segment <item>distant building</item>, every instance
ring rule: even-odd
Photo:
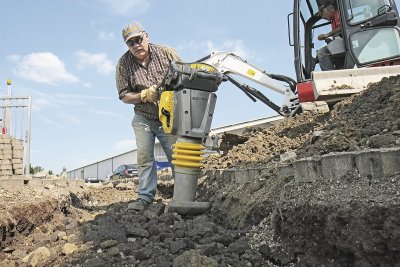
[[[124,153],[116,155],[70,171],[67,174],[67,178],[72,179],[84,179],[88,177],[96,177],[101,180],[105,180],[107,176],[111,173],[118,167],[123,164],[137,164],[137,148]],[[225,132],[241,135],[246,128],[251,127],[269,128],[282,119],[284,118],[280,116],[273,116],[275,117],[270,117],[246,122],[219,127],[214,129],[210,132],[210,136],[214,135],[218,135]],[[166,156],[159,142],[157,140],[155,147],[154,154],[159,168],[164,168],[169,166]]]

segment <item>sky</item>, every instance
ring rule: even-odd
[[[288,45],[287,16],[292,10],[292,1],[274,1],[260,0],[251,2],[234,0],[84,0],[2,0],[2,11],[0,15],[0,96],[7,95],[6,79],[12,79],[11,91],[14,96],[32,96],[32,101],[30,158],[32,166],[39,166],[59,174],[64,167],[71,170],[136,148],[131,121],[134,113],[133,106],[122,103],[118,98],[115,82],[115,66],[119,58],[127,49],[120,32],[124,26],[135,21],[140,22],[148,33],[151,43],[168,45],[176,49],[184,61],[189,62],[197,60],[215,51],[233,52],[269,73],[282,74],[295,78],[293,63],[293,49]],[[277,115],[260,101],[255,103],[234,86],[224,82],[217,91],[218,98],[211,128]],[[255,87],[281,105],[283,100],[281,96],[265,88]]]

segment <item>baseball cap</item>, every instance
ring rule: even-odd
[[[143,29],[141,25],[137,22],[134,22],[130,24],[123,28],[122,33],[123,38],[125,42],[125,43],[130,39],[134,37],[140,36],[144,30]]]

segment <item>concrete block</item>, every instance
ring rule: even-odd
[[[14,169],[14,174],[17,175],[23,175],[24,173],[24,169]]]
[[[12,169],[12,165],[10,164],[1,164],[0,166],[0,170],[11,170]]]
[[[235,181],[235,171],[233,170],[225,170],[222,172],[223,180],[227,183],[234,183]]]
[[[12,164],[12,168],[15,169],[23,169],[23,164],[21,163],[14,163],[16,164]]]
[[[355,154],[355,156],[356,166],[361,177],[376,178],[380,178],[384,176],[383,168],[382,167],[382,163],[381,152],[376,150],[366,150]]]
[[[0,148],[3,152],[3,150],[7,150],[12,149],[11,144],[0,144]]]
[[[0,144],[10,144],[11,143],[11,139],[7,138],[0,138]],[[1,134],[0,136],[2,136]]]
[[[3,154],[5,153],[0,153],[0,160],[10,160],[12,159],[12,155],[11,153]]]
[[[400,173],[400,148],[395,148],[393,149],[382,149],[381,152],[382,170],[384,175],[387,176],[392,176]]]
[[[293,162],[294,177],[296,182],[313,182],[319,179],[321,179],[322,175],[322,170],[321,163],[320,159],[306,158],[307,159],[303,159],[296,161]]]
[[[235,182],[241,184],[246,183],[252,180],[253,180],[254,177],[250,177],[249,174],[248,170],[236,170],[235,173]]]
[[[11,169],[9,170],[0,170],[0,175],[3,176],[8,176],[13,174]]]
[[[212,173],[212,177],[213,175],[214,179],[219,180],[223,179],[223,170],[213,170]]]
[[[11,146],[7,146],[9,147],[4,148],[2,151],[3,154],[11,154],[12,152]]]
[[[21,150],[14,150],[12,153],[12,158],[17,159],[22,159],[23,157],[23,151]]]
[[[248,169],[248,176],[251,180],[252,181],[256,179],[256,177],[259,177],[261,173],[261,169],[257,168],[252,168],[254,169]]]
[[[356,171],[355,154],[351,152],[345,152],[343,153],[332,153],[321,156],[322,175],[324,179],[333,180],[338,180],[345,176],[349,173],[353,173]]]
[[[209,170],[205,172],[207,177],[211,177],[213,179],[220,181],[225,181],[225,177],[224,174],[226,170],[218,169],[214,170]]]
[[[11,164],[12,162],[12,160],[7,160],[9,159],[5,160],[0,160],[0,166],[6,164]]]
[[[22,162],[23,164],[22,159],[12,159],[11,162],[13,164],[20,164],[21,163],[22,165]]]
[[[277,167],[277,171],[276,173],[279,178],[282,178],[293,177],[294,175],[293,165],[291,164],[284,164]]]

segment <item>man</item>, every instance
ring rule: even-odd
[[[129,204],[127,209],[141,210],[150,204],[153,200],[155,196],[157,187],[157,175],[156,162],[154,158],[154,152],[155,138],[157,137],[170,163],[172,159],[172,144],[176,142],[176,138],[163,132],[162,125],[158,118],[158,107],[157,103],[159,96],[156,86],[161,83],[169,67],[172,60],[180,60],[174,49],[163,46],[149,43],[149,34],[143,29],[139,23],[135,22],[125,27],[122,31],[123,39],[129,49],[119,60],[116,69],[116,83],[120,100],[124,103],[135,105],[134,109],[135,113],[132,123],[136,138],[139,183],[138,190],[139,197],[137,201]]]
[[[332,22],[331,23],[332,30],[328,33],[319,35],[318,38],[320,41],[329,39],[331,37],[335,38],[335,36],[339,35],[342,29],[340,19],[340,13],[337,6],[336,0],[325,0],[319,9],[319,13],[322,18]],[[329,51],[327,46],[323,46],[325,47],[320,48],[317,53],[317,57],[319,61],[320,67],[322,71],[333,70],[337,69],[332,60],[330,51]],[[339,39],[336,41],[340,42],[343,41]]]

